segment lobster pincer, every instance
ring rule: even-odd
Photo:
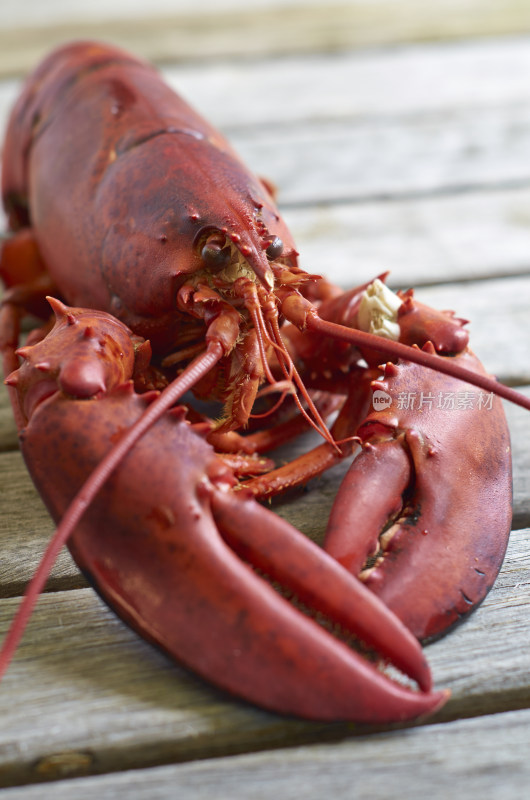
[[[389,605],[421,641],[435,638],[474,609],[490,589],[501,566],[510,533],[511,513],[511,456],[509,434],[501,400],[457,380],[447,378],[407,362],[387,363],[382,380],[372,382],[375,406],[356,433],[363,444],[359,457],[354,461],[338,493],[328,525],[324,548],[355,574],[360,574],[368,587]],[[439,356],[481,373],[480,361],[467,349],[455,356]],[[426,345],[424,350],[433,352],[432,346]]]
[[[290,525],[256,503],[247,491],[234,491],[237,479],[193,426],[186,422],[184,408],[169,410],[147,431],[108,479],[70,537],[69,546],[76,561],[105,600],[126,622],[182,663],[220,687],[270,709],[316,719],[348,719],[362,721],[407,720],[433,711],[443,703],[447,693],[430,691],[430,673],[416,640],[387,608],[355,578]],[[22,451],[29,469],[54,519],[61,519],[79,488],[114,445],[154,401],[155,392],[137,395],[131,382],[135,367],[126,327],[106,313],[71,309],[54,302],[58,321],[46,339],[18,351],[25,363],[7,380],[19,395],[27,422],[20,434]],[[419,684],[420,691],[413,691],[394,681],[314,620],[319,614],[388,660]],[[296,597],[309,609],[306,616],[253,570],[257,569]],[[64,358],[59,354],[64,339]]]
[[[491,587],[500,568],[510,532],[511,480],[509,432],[500,400],[492,394],[498,389],[469,348],[465,321],[417,302],[411,292],[394,294],[377,278],[373,283],[333,296],[316,307],[291,292],[284,292],[282,310],[306,335],[289,327],[286,336],[312,385],[323,387],[346,366],[341,382],[347,389],[347,398],[331,431],[335,439],[346,442],[352,437],[363,445],[338,491],[329,519],[324,548],[386,602],[421,641],[436,638],[477,606]],[[349,453],[347,446],[338,451],[327,443],[268,474],[251,479],[247,484],[257,497],[265,497],[307,481]],[[384,381],[375,365],[395,346],[401,358],[406,343],[405,357],[424,359],[431,370],[398,358],[384,367]],[[317,332],[323,328],[334,338],[318,341]],[[364,339],[366,333],[377,333],[379,345]],[[360,368],[359,356],[370,366]]]

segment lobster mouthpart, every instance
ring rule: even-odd
[[[360,574],[368,558],[368,568],[361,573],[366,585],[385,602],[420,640],[434,639],[464,617],[480,603],[492,585],[502,563],[510,531],[511,515],[511,466],[509,432],[500,400],[457,380],[408,363],[386,364],[384,380],[374,382],[374,408],[357,432],[364,445],[360,456],[354,461],[337,496],[326,534],[325,549],[355,574]],[[455,357],[460,365],[484,373],[478,359],[468,350]]]

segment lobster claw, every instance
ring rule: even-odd
[[[268,709],[315,719],[342,719],[376,722],[406,720],[435,711],[446,700],[447,692],[430,692],[430,674],[419,645],[397,618],[353,576],[291,526],[257,504],[245,491],[233,491],[233,473],[183,418],[183,409],[169,411],[148,431],[105,484],[70,538],[69,546],[75,560],[104,599],[130,626],[182,663],[218,686]],[[95,398],[72,399],[59,391],[37,405],[21,437],[22,451],[33,478],[55,520],[61,518],[76,491],[110,447],[144,411],[151,398],[137,395],[130,384],[121,385]],[[250,567],[255,566],[298,596],[314,615],[323,614],[346,633],[352,632],[416,681],[423,691],[414,691],[385,676],[380,670],[293,605]]]
[[[357,433],[364,445],[359,457],[354,461],[338,493],[329,521],[324,547],[386,603],[421,641],[434,639],[463,618],[480,603],[492,585],[502,563],[510,531],[511,515],[511,465],[509,433],[501,401],[456,380],[408,362],[387,363],[383,380],[372,382],[377,407],[367,417]],[[484,374],[480,361],[468,350],[451,357],[463,366]],[[434,352],[428,344],[422,349]]]
[[[226,690],[269,709],[314,719],[380,722],[407,720],[433,712],[445,702],[448,692],[431,692],[430,673],[417,640],[385,605],[332,558],[287,523],[257,503],[248,490],[238,490],[233,471],[207,441],[204,424],[189,425],[184,407],[158,412],[160,396],[156,391],[137,395],[131,379],[136,370],[129,330],[115,319],[103,313],[65,307],[53,301],[57,322],[46,338],[22,350],[23,364],[9,378],[26,422],[20,431],[21,449],[33,479],[55,521],[69,516],[74,497],[105,461],[151,413],[150,404],[157,413],[153,423],[100,482],[97,493],[69,534],[68,545],[76,562],[108,604],[139,633],[198,674]],[[374,651],[419,684],[416,692],[393,680],[341,639],[354,636],[364,650]],[[309,613],[304,613],[275,589],[271,581],[295,595]],[[315,619],[322,615],[343,637],[335,636]],[[102,360],[107,366],[96,382],[92,366]],[[2,666],[8,661],[11,644],[2,652]],[[72,352],[81,368],[72,369]]]
[[[417,652],[384,604],[373,605],[360,582],[349,582],[348,573],[285,521],[258,505],[253,498],[216,492],[212,497],[212,510],[222,536],[237,554],[289,590],[314,613],[322,614],[346,632],[352,632],[366,644],[375,647],[404,672],[418,681],[425,694],[413,693],[390,681],[360,656],[300,612],[253,575],[251,602],[245,601],[245,617],[249,607],[256,607],[260,621],[259,651],[265,643],[265,651],[253,665],[249,676],[254,697],[260,691],[260,704],[302,716],[321,719],[354,719],[360,721],[388,721],[423,714],[425,705],[433,710],[441,704],[445,696],[443,692],[430,694],[430,677],[423,656]],[[267,668],[261,669],[261,658],[266,657]],[[272,689],[271,677],[276,685]]]

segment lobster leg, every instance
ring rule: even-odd
[[[11,304],[41,319],[46,319],[50,313],[45,297],[55,293],[56,289],[42,260],[33,232],[30,228],[24,228],[5,238],[1,244],[0,253],[0,275],[6,287],[2,300],[2,304]]]
[[[349,377],[350,389],[331,431],[336,442],[342,442],[341,446],[334,446],[327,442],[323,443],[281,467],[248,481],[244,484],[258,499],[264,499],[304,484],[323,473],[344,458],[352,454],[352,440],[355,436],[358,427],[364,418],[368,409],[371,382],[375,375],[372,370],[352,370]]]

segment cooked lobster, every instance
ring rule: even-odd
[[[417,304],[411,292],[395,295],[379,280],[346,293],[301,269],[294,243],[277,210],[268,184],[249,173],[224,138],[163,83],[154,68],[116,48],[95,43],[74,43],[54,51],[29,78],[12,113],[4,146],[2,193],[11,233],[3,245],[0,269],[6,287],[0,317],[0,345],[23,454],[34,481],[59,527],[1,653],[1,669],[5,669],[57,550],[66,542],[79,566],[114,610],[143,636],[218,686],[267,708],[311,718],[386,721],[410,719],[436,710],[448,694],[432,691],[429,671],[417,640],[434,639],[482,601],[500,568],[510,528],[511,474],[508,430],[497,394],[525,404],[526,400],[487,376],[469,347],[462,320]],[[257,501],[305,482],[351,452],[358,442],[362,446],[339,490],[323,551]],[[312,425],[325,440],[310,453],[278,469],[261,454]],[[484,408],[456,414],[438,403],[445,394],[467,394],[470,383],[479,388]],[[418,684],[412,690],[384,674],[373,661],[377,657],[390,662]],[[23,348],[18,347],[20,320],[29,313],[43,320]],[[421,392],[422,407],[414,408],[397,398]],[[330,430],[327,418],[339,412]]]

